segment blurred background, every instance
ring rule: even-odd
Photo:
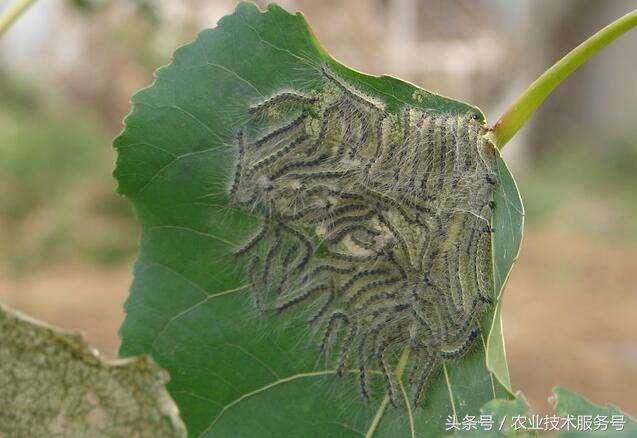
[[[168,62],[176,45],[192,40],[201,28],[214,26],[217,20],[234,9],[235,0],[40,0],[0,40],[0,301],[60,327],[83,331],[92,345],[111,358],[117,354],[118,337],[139,231],[129,204],[114,193],[112,138],[120,131],[132,92],[152,82],[152,70]],[[555,92],[527,126],[505,149],[505,157],[515,173],[526,208],[526,229],[520,257],[509,280],[504,307],[504,325],[513,384],[526,394],[536,412],[547,412],[550,388],[558,384],[579,392],[598,403],[612,402],[637,415],[637,172],[637,31],[614,43]],[[302,10],[321,41],[335,57],[351,67],[370,73],[395,75],[444,95],[465,100],[482,108],[491,122],[547,67],[596,30],[635,7],[634,1],[554,0],[282,0],[278,3],[291,10]],[[12,0],[0,0],[0,12],[8,7]]]

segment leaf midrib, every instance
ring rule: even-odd
[[[336,369],[299,373],[276,380],[240,396],[222,407],[222,408],[212,421],[198,436],[201,437],[210,432],[217,422],[227,410],[236,405],[247,398],[268,390],[279,385],[300,379],[312,377],[318,377],[328,375],[337,375],[338,371]],[[366,438],[372,436],[376,429],[385,411],[389,401],[389,394],[386,394],[381,403],[372,422],[365,435]],[[400,387],[406,402],[412,438],[415,438],[415,431],[411,407],[405,390],[401,380],[399,380]],[[401,371],[401,376],[406,366],[408,357],[408,350],[405,350],[397,367],[396,372]],[[380,370],[370,370],[370,374],[381,374]],[[358,373],[358,370],[348,370],[349,373]]]
[[[410,352],[409,348],[406,348],[402,353],[394,372],[396,379],[399,383],[400,388],[404,398],[407,410],[409,420],[410,430],[412,438],[415,438],[415,430],[412,412],[409,399],[404,388],[402,381],[402,376],[407,365]],[[389,393],[386,393],[365,435],[365,438],[372,438],[377,429],[389,403]]]

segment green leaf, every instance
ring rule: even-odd
[[[516,430],[514,424],[514,418],[519,417],[525,418],[529,416],[529,407],[522,393],[518,391],[513,399],[495,399],[488,402],[481,408],[481,414],[489,416],[493,421],[493,426],[491,430],[486,430],[479,428],[475,431],[466,433],[466,436],[478,436],[482,438],[505,436],[509,437],[528,436],[533,432],[529,432],[522,430]]]
[[[361,397],[355,370],[338,378],[333,361],[321,361],[318,349],[321,338],[308,328],[307,317],[302,311],[260,315],[255,310],[243,262],[231,253],[254,234],[260,221],[260,213],[232,207],[227,195],[236,159],[235,134],[246,122],[249,106],[283,90],[302,90],[308,94],[324,85],[324,65],[396,115],[406,106],[453,114],[483,116],[479,110],[464,103],[441,97],[389,76],[374,77],[351,70],[331,58],[313,36],[301,14],[292,15],[272,4],[264,13],[251,4],[241,2],[234,14],[222,18],[216,29],[202,31],[197,40],[176,50],[171,64],[157,71],[155,84],[133,96],[133,110],[125,122],[125,130],[114,142],[119,155],[115,174],[119,182],[119,191],[133,202],[142,227],[141,245],[121,335],[123,356],[148,353],[171,374],[168,389],[177,402],[191,436],[250,437],[325,436],[375,436],[382,437],[437,436],[444,432],[447,416],[477,413],[485,401],[509,395],[499,313],[487,312],[481,319],[482,332],[489,335],[489,362],[485,355],[486,337],[464,358],[447,362],[441,372],[430,382],[424,401],[415,408],[405,396],[406,407],[390,407],[381,384],[367,401]],[[518,251],[522,224],[522,208],[514,182],[500,157],[496,158],[500,183],[495,198],[493,253],[497,297]],[[399,392],[406,395],[402,379]],[[400,363],[408,361],[404,353]]]
[[[0,436],[129,436],[135,431],[139,437],[186,437],[186,428],[179,418],[177,407],[166,391],[167,374],[146,356],[106,362],[100,358],[79,335],[62,332],[4,307],[0,304],[0,406],[4,407],[0,412]]]
[[[488,416],[493,422],[493,426],[490,431],[480,425],[470,431],[463,431],[460,424],[460,431],[453,436],[477,436],[482,438],[503,436],[510,437],[542,436],[546,435],[569,438],[600,436],[632,437],[637,435],[637,422],[627,414],[611,404],[603,406],[595,405],[580,395],[559,387],[555,387],[551,398],[554,408],[554,413],[549,415],[531,414],[528,404],[521,392],[517,392],[514,399],[495,399],[488,402],[481,408],[481,414]]]
[[[493,249],[494,265],[494,287],[497,292],[498,300],[487,342],[486,353],[486,361],[488,369],[492,371],[502,385],[512,392],[505,351],[501,315],[502,302],[500,299],[505,287],[507,279],[513,264],[517,258],[521,244],[524,222],[524,211],[520,195],[515,182],[504,161],[500,159],[498,163],[498,172],[501,184],[493,196],[497,206],[492,219],[492,226],[494,230]]]
[[[585,418],[584,423],[593,422],[592,430],[584,430],[584,427],[580,427],[581,430],[562,430],[558,436],[568,438],[596,436],[620,436],[624,437],[631,436],[637,436],[637,422],[627,414],[612,404],[608,404],[601,406],[592,403],[583,397],[577,394],[560,387],[556,387],[552,390],[555,412],[560,416],[565,417],[569,415],[575,417]],[[599,430],[595,428],[597,416],[600,420],[599,424],[605,424],[606,431]],[[575,426],[577,426],[577,419],[574,419]]]

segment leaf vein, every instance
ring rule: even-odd
[[[215,63],[208,61],[201,66],[209,66],[213,67],[218,68],[226,72],[231,74],[241,81],[248,85],[250,87],[263,98],[265,97],[252,82],[245,78],[235,71],[220,64]]]
[[[170,230],[174,230],[190,232],[198,235],[213,239],[231,246],[236,248],[237,244],[224,239],[218,236],[188,227],[177,226],[171,225],[161,225],[157,226],[149,227],[148,231],[167,229]]]
[[[273,382],[242,395],[237,398],[223,407],[222,409],[213,420],[209,426],[199,435],[202,436],[211,430],[224,413],[230,408],[248,398],[281,384],[304,378],[336,374],[336,370],[326,370],[322,371],[301,373],[286,377]]]

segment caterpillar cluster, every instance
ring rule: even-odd
[[[235,253],[248,259],[247,270],[257,309],[284,312],[300,304],[314,310],[308,322],[322,332],[321,352],[336,347],[339,374],[352,367],[358,369],[362,395],[369,397],[371,369],[378,369],[383,374],[392,404],[400,404],[393,370],[400,352],[407,348],[411,351],[409,378],[414,403],[418,403],[443,359],[458,358],[467,352],[479,336],[478,318],[492,303],[493,291],[490,220],[494,206],[491,195],[498,183],[493,146],[484,139],[484,126],[470,114],[463,115],[406,108],[399,114],[394,114],[325,68],[323,89],[313,94],[284,89],[249,108],[250,120],[236,132],[237,161],[229,197],[238,206],[263,212],[261,229]]]

